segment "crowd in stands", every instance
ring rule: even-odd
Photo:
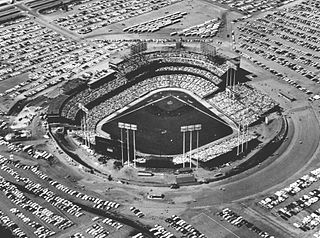
[[[78,12],[69,15],[65,17],[60,17],[54,20],[54,22],[73,31],[75,31],[79,34],[88,34],[94,30],[99,29],[108,25],[128,19],[161,8],[168,6],[182,0],[161,0],[155,1],[129,0],[125,2],[118,0],[104,0],[100,1],[85,3],[86,2],[88,1],[84,0],[81,2],[86,4],[84,4],[78,7]]]
[[[196,94],[200,97],[203,97],[216,91],[219,88],[214,84],[202,78],[192,75],[173,74],[169,75],[156,76],[143,81],[138,83],[131,87],[125,90],[113,97],[107,100],[95,107],[89,112],[87,122],[89,125],[89,130],[94,130],[96,125],[100,120],[109,115],[117,110],[122,108],[131,102],[137,99],[147,93],[151,91],[156,89],[169,87],[180,88],[188,90]]]
[[[227,90],[217,94],[213,97],[207,100],[210,104],[217,108],[238,124],[245,124],[249,125],[258,120],[260,116],[275,107],[276,103],[268,96],[261,93],[257,90],[252,88],[245,84],[241,84],[235,86],[231,92]]]
[[[192,150],[191,153],[191,158],[196,159],[198,158],[200,162],[207,162],[216,158],[221,155],[222,155],[231,151],[239,145],[249,142],[257,137],[257,136],[249,134],[250,135],[244,135],[236,136],[231,137],[225,140],[215,141],[209,144],[205,145],[201,147],[197,150]],[[187,156],[179,155],[173,158],[173,162],[176,164],[181,164],[189,161],[190,153],[189,151],[186,155]]]
[[[62,110],[61,115],[66,118],[68,118],[74,120],[76,116],[76,114],[79,110],[78,104],[81,103],[84,105],[86,105],[91,102],[100,97],[114,90],[127,83],[127,79],[123,77],[116,77],[115,79],[94,89],[87,88],[74,96],[65,104]]]
[[[213,74],[209,71],[199,68],[187,66],[165,66],[167,67],[162,67],[156,70],[156,71],[161,72],[161,71],[165,72],[172,71],[179,71],[186,72],[194,74],[196,74],[209,80],[217,85],[221,83],[222,81],[220,78]]]
[[[152,61],[158,60],[162,62],[171,63],[181,63],[193,65],[204,68],[208,70],[214,74],[220,77],[228,70],[228,66],[226,63],[220,64],[208,59],[208,57],[200,53],[193,52],[187,51],[172,51],[164,52],[159,51],[155,52],[150,52],[145,54],[141,54],[131,57],[130,60],[126,60],[122,62],[118,65],[118,69],[125,74],[135,70],[144,65]]]

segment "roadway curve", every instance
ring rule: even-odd
[[[232,202],[243,199],[274,188],[277,186],[284,187],[283,183],[287,184],[289,179],[296,175],[301,175],[301,171],[306,168],[318,152],[318,148],[320,137],[320,131],[319,122],[312,108],[302,108],[294,110],[288,121],[288,138],[292,139],[285,143],[277,150],[278,158],[265,167],[255,168],[225,180],[197,187],[193,186],[189,188],[181,188],[180,191],[170,193],[170,197],[182,196],[182,194],[188,195],[192,192],[195,202],[190,206],[194,207],[209,206],[224,203]],[[224,187],[224,192],[219,188]]]

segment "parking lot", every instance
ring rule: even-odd
[[[319,76],[317,73],[320,68],[319,60],[320,54],[319,41],[317,37],[319,34],[319,25],[315,19],[319,18],[319,13],[315,8],[316,1],[304,1],[295,6],[278,10],[272,13],[267,13],[260,17],[253,19],[242,24],[237,25],[237,30],[235,37],[237,44],[237,49],[243,53],[241,54],[262,68],[269,70],[272,73],[305,93],[310,97],[319,94]]]
[[[175,1],[167,0],[145,1],[95,1],[84,0],[69,5],[69,11],[50,9],[38,18],[35,5],[44,1],[38,0],[31,3],[14,6],[5,11],[0,10],[0,16],[7,14],[20,17],[0,24],[0,101],[1,107],[6,103],[24,98],[32,99],[42,95],[53,97],[61,93],[60,85],[73,79],[86,80],[102,78],[110,72],[106,68],[111,54],[124,49],[132,44],[132,39],[146,33],[140,37],[152,42],[168,41],[157,39],[173,32],[173,37],[208,38],[214,37],[223,26],[221,19],[226,7],[245,14],[241,19],[248,19],[244,22],[234,21],[234,31],[230,36],[234,41],[235,50],[264,72],[269,71],[281,82],[312,101],[320,100],[320,81],[319,14],[319,4],[314,0],[306,0],[293,7],[283,8],[273,12],[268,11],[292,1],[232,1],[218,0],[219,6],[207,5],[202,1]],[[28,147],[23,143],[6,143],[0,139],[1,151],[5,151],[0,162],[1,211],[0,220],[19,237],[91,237],[99,238],[108,237],[117,238],[128,237],[141,238],[146,237],[140,232],[116,219],[110,218],[105,214],[123,213],[132,221],[148,224],[148,231],[158,237],[186,237],[191,238],[214,237],[279,237],[280,232],[275,228],[276,232],[253,218],[246,209],[234,209],[234,207],[209,213],[201,213],[191,218],[181,215],[168,216],[152,214],[142,199],[144,195],[132,195],[134,190],[128,189],[128,193],[133,198],[119,198],[123,194],[121,189],[113,193],[103,187],[106,183],[112,191],[117,185],[106,182],[100,187],[104,192],[100,194],[86,190],[78,185],[76,177],[68,175],[68,171],[60,164],[49,167],[56,158],[53,152],[37,146]],[[254,202],[259,203],[255,209],[267,216],[275,216],[276,222],[307,238],[320,236],[320,211],[319,200],[320,196],[319,171],[314,170],[272,194],[267,194]],[[105,94],[108,89],[101,87],[80,95],[75,100],[70,102],[66,110],[74,107],[78,99],[88,103],[94,96],[92,92]],[[173,22],[167,21],[177,9],[184,14],[181,21]],[[86,172],[89,179],[83,182],[95,189],[100,185],[95,184],[94,176]],[[163,25],[154,39],[147,34],[158,27]],[[175,205],[181,210],[188,208],[192,201]],[[24,157],[23,161],[32,161],[32,166],[18,161],[20,157]],[[7,122],[1,119],[0,128],[7,128]],[[123,71],[136,66],[123,64]],[[122,32],[123,28],[129,28],[131,34]],[[175,70],[193,70],[176,66]],[[78,164],[71,162],[74,169],[78,171]],[[216,196],[224,197],[222,188]],[[34,10],[26,13],[24,6]],[[127,99],[133,94],[129,93],[122,98]],[[116,87],[126,82],[118,81]],[[157,19],[155,25],[151,24],[153,19]],[[266,12],[257,17],[257,12]],[[166,14],[168,18],[158,19]],[[90,38],[96,34],[102,36]],[[200,68],[196,73],[201,73]]]

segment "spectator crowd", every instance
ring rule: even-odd
[[[200,97],[203,97],[212,93],[218,89],[213,83],[206,80],[200,77],[192,75],[178,74],[174,74],[170,75],[166,75],[156,76],[143,81],[138,83],[101,103],[90,110],[88,115],[87,122],[89,125],[89,130],[94,131],[97,123],[102,119],[144,95],[154,90],[167,87],[174,88],[180,88],[188,90],[196,94]]]
[[[249,125],[259,119],[262,115],[270,110],[276,106],[276,102],[268,96],[261,93],[257,89],[252,88],[245,84],[241,84],[235,86],[232,92],[224,91],[217,94],[213,97],[207,100],[211,105],[215,107],[226,115],[238,124],[244,124]]]

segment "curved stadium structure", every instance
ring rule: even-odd
[[[272,109],[276,104],[267,96],[246,85],[234,85],[230,88],[225,88],[228,72],[234,70],[230,60],[217,55],[209,56],[198,50],[185,49],[164,49],[142,52],[111,62],[111,69],[104,76],[88,82],[82,81],[71,81],[65,87],[64,97],[51,104],[48,115],[50,122],[57,122],[80,126],[87,131],[83,136],[92,144],[99,145],[101,140],[105,140],[104,152],[119,159],[121,142],[120,133],[117,123],[121,122],[138,124],[137,141],[137,151],[142,153],[138,155],[170,156],[175,164],[183,164],[187,159],[182,152],[182,141],[180,127],[186,125],[201,123],[203,127],[201,133],[200,140],[196,142],[195,138],[188,138],[183,142],[191,145],[186,148],[193,160],[196,156],[201,162],[205,163],[226,153],[233,151],[239,144],[255,140],[257,136],[237,132],[244,129],[244,125],[248,126],[258,120],[265,113]],[[81,123],[85,116],[85,124]],[[168,110],[173,103],[173,109]],[[136,153],[129,149],[131,154]],[[110,149],[106,150],[109,145]]]

